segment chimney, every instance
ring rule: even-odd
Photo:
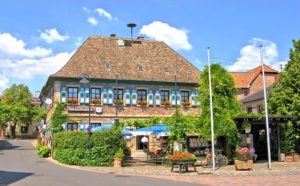
[[[110,37],[116,37],[116,34],[112,33],[111,35],[110,33]]]
[[[142,40],[144,40],[144,37],[142,36],[138,36],[137,39]]]

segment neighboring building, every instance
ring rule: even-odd
[[[255,68],[246,72],[230,72],[230,73],[234,79],[235,85],[235,86],[238,90],[237,95],[237,100],[238,100],[243,103],[242,109],[247,112],[249,112],[260,113],[263,105],[263,87],[262,74],[262,70],[261,66],[259,66]],[[264,65],[265,74],[265,78],[267,90],[268,94],[269,93],[273,84],[277,81],[279,80],[278,71],[275,70],[266,65]]]
[[[198,102],[195,100],[198,94],[196,90],[199,80],[200,71],[185,59],[173,50],[163,42],[159,41],[150,41],[142,39],[126,39],[115,37],[102,37],[90,36],[74,54],[64,67],[54,74],[49,77],[47,82],[42,91],[43,100],[50,98],[53,104],[51,105],[47,117],[46,122],[48,124],[57,102],[67,103],[67,109],[70,119],[65,126],[67,130],[85,130],[88,125],[90,94],[91,102],[91,110],[90,110],[92,126],[102,125],[104,123],[113,123],[115,118],[123,119],[146,118],[153,116],[165,117],[170,116],[174,113],[175,109],[176,101],[179,108],[184,114],[199,114]],[[88,75],[90,82],[85,84],[79,83],[83,74]]]

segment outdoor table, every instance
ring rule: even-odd
[[[197,171],[195,166],[195,162],[197,161],[194,160],[173,160],[171,161],[172,165],[171,172],[173,172],[174,165],[175,166],[179,166],[179,173],[182,173],[183,171],[188,172],[188,169],[189,165],[193,167],[195,172]]]

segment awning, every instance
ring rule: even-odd
[[[132,135],[130,136],[147,135],[153,135],[166,136],[170,135],[170,133],[165,124],[156,124],[158,125],[154,125],[147,127],[145,127],[134,130],[123,130],[121,133],[121,135],[125,136]]]
[[[97,131],[107,130],[112,128],[112,125],[110,124],[105,124],[107,125],[102,125],[97,127],[93,127],[91,130],[92,132]]]

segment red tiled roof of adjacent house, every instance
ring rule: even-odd
[[[185,59],[177,53],[162,41],[151,41],[140,39],[136,39],[132,40],[115,37],[104,37],[90,36],[75,53],[65,65],[64,67],[49,77],[56,77],[77,78],[83,73],[88,74],[91,79],[115,79],[118,73],[118,80],[132,80],[145,81],[168,82],[174,82],[175,72],[177,68],[176,76],[177,82],[198,84],[199,80],[200,71]]]
[[[246,72],[229,72],[232,76],[234,80],[236,89],[237,88],[249,88],[251,84],[258,76],[258,75],[262,73],[262,69],[261,66],[259,66],[255,68]],[[265,73],[277,73],[279,72],[266,65],[264,65],[264,69]]]

